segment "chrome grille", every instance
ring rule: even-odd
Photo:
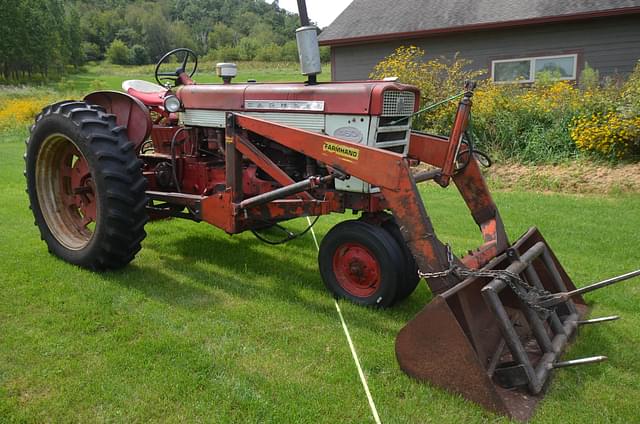
[[[383,99],[383,107],[382,116],[404,116],[412,114],[415,106],[415,93],[408,91],[389,90],[384,92]]]

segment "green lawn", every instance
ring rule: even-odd
[[[79,269],[49,255],[34,226],[24,190],[23,160],[25,129],[13,129],[0,135],[0,423],[9,422],[310,422],[373,422],[333,301],[321,283],[311,234],[280,247],[263,245],[249,233],[231,237],[211,226],[178,220],[149,223],[141,254],[124,270],[99,274]],[[605,353],[611,360],[603,364],[559,370],[533,422],[637,422],[640,387],[640,281],[631,281],[587,296],[594,307],[592,316],[622,314],[622,321],[584,328],[566,359]],[[639,267],[640,195],[598,196],[549,195],[522,191],[494,193],[512,239],[537,224],[579,286]],[[394,335],[431,297],[424,283],[409,299],[391,310],[368,309],[340,302],[383,423],[412,423],[507,422],[475,405],[431,386],[415,382],[399,370],[394,353]],[[480,244],[479,234],[456,191],[428,186],[422,193],[441,237],[461,253]],[[66,89],[84,92],[93,84],[115,89],[124,78],[150,77],[148,68],[124,69],[101,65],[66,80]],[[247,65],[240,79],[300,80],[291,67],[266,71]],[[323,217],[316,227],[319,238],[345,216]],[[306,220],[292,223],[293,228],[303,229]]]
[[[129,79],[141,79],[154,82],[154,66],[150,65],[144,66],[126,66],[113,65],[105,62],[86,66],[85,72],[70,75],[56,84],[63,91],[74,91],[85,93],[97,89],[103,89],[120,90],[122,81]],[[245,82],[250,79],[260,82],[301,82],[307,79],[300,74],[298,63],[286,63],[238,62],[238,75],[233,82]],[[198,70],[192,79],[200,83],[220,83],[221,79],[215,75],[215,63],[206,62],[199,64]],[[323,71],[319,76],[319,81],[331,81],[331,70],[329,65],[323,65]]]

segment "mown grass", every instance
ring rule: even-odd
[[[22,177],[25,125],[16,125],[0,133],[0,385],[0,422],[328,422],[372,422],[371,415],[331,298],[324,289],[317,270],[315,249],[310,235],[280,247],[265,246],[248,234],[229,236],[211,226],[178,220],[149,223],[141,254],[126,268],[114,272],[94,273],[69,265],[48,254],[30,215]],[[640,284],[629,282],[589,296],[594,316],[621,313],[623,321],[585,328],[566,358],[606,353],[611,359],[604,364],[558,371],[549,393],[532,422],[637,422],[637,400],[640,396],[640,305]],[[550,195],[527,191],[496,192],[495,196],[512,239],[536,223],[579,285],[639,267],[640,195],[594,196]],[[416,383],[399,370],[394,353],[394,336],[431,298],[424,283],[408,300],[390,310],[373,310],[340,302],[383,422],[392,423],[507,422],[475,405],[427,384]],[[480,244],[478,232],[456,191],[424,187],[423,197],[441,238],[452,243],[457,254]],[[70,77],[69,90],[80,92],[97,77],[106,88],[118,88],[121,79],[148,76],[144,71],[114,69]],[[320,237],[346,215],[321,218],[315,229]],[[292,228],[303,229],[306,220],[291,222]],[[296,79],[291,69],[284,80]]]
[[[56,83],[57,88],[63,91],[77,91],[83,93],[93,90],[102,89],[120,90],[122,81],[129,79],[141,79],[155,82],[154,77],[155,65],[133,66],[125,66],[115,65],[104,62],[96,64],[87,65],[84,72],[70,75]],[[299,64],[286,62],[238,62],[238,75],[233,82],[245,82],[251,79],[260,82],[301,82],[307,79],[299,73]],[[220,83],[221,79],[215,75],[215,63],[209,62],[204,62],[199,64],[198,70],[192,79],[200,83]],[[319,76],[319,81],[330,81],[331,77],[330,65],[323,65],[323,71]]]

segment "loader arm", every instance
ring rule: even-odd
[[[454,182],[471,213],[474,220],[480,228],[485,243],[475,251],[460,259],[467,267],[476,269],[485,265],[493,258],[503,252],[508,247],[509,243],[498,209],[493,200],[486,182],[480,170],[477,160],[470,159],[468,165],[452,176]],[[411,135],[408,157],[412,158],[436,167],[441,170],[445,169],[450,160],[448,154],[452,141],[441,137],[420,133],[414,131]]]
[[[471,114],[473,91],[475,83],[467,81],[463,98],[459,102],[452,129],[448,139],[428,134],[417,132],[411,134],[408,156],[435,167],[433,179],[443,187],[447,187],[452,178],[471,213],[474,220],[480,228],[484,240],[484,244],[461,259],[462,263],[470,268],[477,269],[485,265],[496,256],[505,251],[509,244],[504,227],[497,208],[493,200],[485,180],[481,173],[478,163],[473,157],[467,146],[462,146],[462,139],[467,129]],[[457,159],[465,153],[469,155],[467,164],[461,170],[455,171]]]
[[[409,160],[402,155],[388,151],[374,148],[328,136],[286,126],[239,114],[231,115],[227,130],[227,147],[239,145],[242,141],[240,129],[260,135],[326,164],[344,174],[358,178],[380,188],[385,200],[395,217],[403,236],[419,267],[424,272],[432,273],[446,270],[450,267],[447,248],[437,237],[431,221],[425,208],[409,166]],[[446,276],[429,278],[428,283],[434,292],[439,293],[456,285],[461,280],[452,274]],[[477,166],[468,170],[471,176],[475,168],[478,177],[482,179]],[[454,257],[455,264],[461,262]],[[467,193],[470,200],[473,194]],[[489,249],[485,254],[492,253]],[[443,151],[445,146],[439,146]],[[487,228],[491,225],[484,224]]]

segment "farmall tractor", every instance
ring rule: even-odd
[[[411,295],[422,276],[435,296],[431,302],[398,333],[396,344],[397,359],[403,372],[461,394],[494,411],[522,420],[530,417],[554,368],[604,360],[604,356],[564,362],[559,358],[581,324],[587,311],[581,293],[640,274],[640,270],[577,290],[540,233],[534,227],[513,243],[508,240],[498,211],[479,168],[472,143],[465,136],[472,106],[473,84],[466,85],[448,138],[412,131],[412,116],[419,108],[419,89],[393,81],[316,83],[320,67],[316,28],[309,26],[304,7],[300,9],[304,26],[296,32],[303,71],[309,81],[289,84],[231,83],[237,71],[234,64],[217,65],[222,84],[198,84],[192,80],[198,64],[196,54],[186,48],[168,52],[155,67],[156,84],[135,80],[123,82],[124,92],[101,91],[90,93],[82,101],[62,101],[46,107],[35,119],[26,149],[26,175],[31,208],[48,251],[71,263],[97,271],[125,267],[141,248],[147,220],[177,217],[209,223],[231,234],[261,230],[290,219],[356,211],[360,218],[339,223],[322,240],[318,257],[320,275],[330,293],[363,305],[386,307]],[[416,185],[431,180],[444,187],[454,182],[479,228],[485,243],[460,258],[437,237]],[[420,163],[431,165],[431,170],[417,170]]]

